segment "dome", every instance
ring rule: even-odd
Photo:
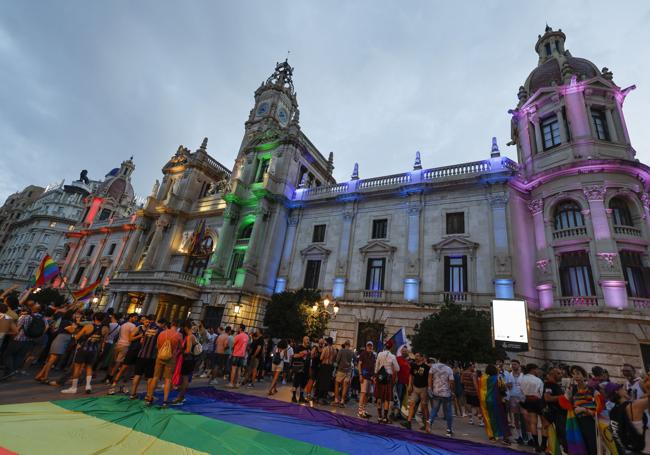
[[[530,74],[525,85],[529,94],[535,93],[538,89],[555,85],[560,85],[564,84],[560,63],[558,58],[551,58],[533,70]],[[595,65],[590,61],[585,59],[567,56],[563,60],[570,70],[570,74],[575,74],[579,79],[596,77],[600,73]]]
[[[114,168],[105,175],[105,177],[112,177],[118,175],[120,169],[118,168]]]

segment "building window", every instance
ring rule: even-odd
[[[366,281],[366,290],[384,290],[385,267],[386,259],[384,258],[380,258],[378,259],[369,259],[368,261]]]
[[[463,255],[464,256],[444,256],[444,292],[467,292],[467,256]]]
[[[95,247],[95,245],[90,245],[87,252],[86,256],[88,257],[91,256],[94,251]]]
[[[616,226],[633,226],[632,217],[627,204],[622,198],[616,197],[611,199],[609,203],[609,207],[611,211],[613,223]]]
[[[307,263],[304,282],[303,287],[309,289],[319,289],[319,279],[321,264],[321,260],[308,260]]]
[[[235,250],[232,255],[229,269],[228,274],[228,279],[232,282],[234,282],[236,278],[238,269],[242,267],[245,256],[245,250]]]
[[[242,229],[238,237],[238,240],[249,240],[252,234],[253,227],[254,223],[250,223]]]
[[[545,47],[546,55],[549,56],[551,55],[551,45],[548,41],[546,44],[545,42]]]
[[[609,131],[608,130],[604,112],[601,110],[591,110],[591,115],[594,127],[596,133],[596,137],[600,140],[606,141],[610,141]]]
[[[111,215],[111,211],[108,209],[102,209],[102,210],[99,217],[99,221],[107,220],[110,216]]]
[[[373,221],[372,228],[372,239],[385,239],[387,236],[387,229],[388,219],[378,219]]]
[[[258,183],[262,182],[264,178],[264,175],[267,171],[269,166],[270,160],[271,159],[261,159],[258,161],[258,165],[256,175],[255,182]]]
[[[591,267],[588,254],[585,252],[572,252],[562,254],[560,260],[560,265],[559,269],[560,273],[561,289],[562,295],[566,297],[589,296],[595,296]]]
[[[321,224],[319,225],[315,225],[314,227],[312,239],[312,243],[320,243],[325,242],[325,236],[326,226],[325,224]]]
[[[555,210],[554,223],[555,231],[560,230],[584,226],[584,221],[580,206],[574,201],[568,200],[559,203]]]
[[[627,289],[628,296],[633,297],[646,298],[650,297],[650,268],[644,267],[639,253],[630,251],[621,251],[620,256]]]
[[[106,266],[102,266],[100,269],[96,279],[98,281],[103,279],[106,272],[107,268]]]
[[[80,267],[77,272],[74,278],[73,283],[74,284],[79,284],[85,270],[85,267]]]
[[[446,213],[446,234],[461,234],[465,232],[464,225],[464,212],[456,212],[452,213]]]
[[[558,120],[556,116],[552,116],[542,121],[541,126],[542,133],[543,139],[543,145],[545,151],[561,144],[560,129]]]
[[[113,255],[114,252],[116,247],[116,243],[112,243],[109,247],[109,249],[107,255],[109,256]]]

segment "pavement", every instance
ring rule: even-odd
[[[7,404],[48,401],[87,397],[80,384],[78,395],[65,395],[60,393],[61,387],[55,387],[41,384],[33,380],[36,371],[29,371],[27,375],[18,374],[0,383],[0,405]],[[470,425],[468,417],[454,417],[454,438],[503,447],[502,443],[489,441],[484,428],[477,425]],[[225,387],[225,381],[221,380],[215,388],[260,397],[268,397],[268,389],[270,385],[270,379],[266,379],[257,383],[254,388],[243,387],[232,389]],[[343,408],[309,403],[300,405],[316,407],[336,414],[341,414],[352,417],[357,418],[357,402],[353,400]],[[269,398],[287,402],[291,402],[291,389],[289,385],[278,385],[278,393]],[[433,424],[432,433],[439,436],[445,436],[446,430],[446,422],[441,418]],[[94,380],[92,396],[104,396],[107,392],[109,387],[104,384]],[[191,387],[204,387],[208,385],[208,379],[197,378],[192,381]],[[374,404],[367,405],[367,412],[372,415],[371,421],[376,422],[377,410]],[[510,448],[525,453],[535,453],[531,449],[513,443]],[[413,431],[419,431],[421,423],[413,422]],[[61,372],[53,372],[50,378],[57,378]],[[141,384],[138,392],[145,392],[145,386]],[[401,428],[398,421],[390,424]],[[99,376],[103,377],[103,373]],[[402,431],[410,431],[406,429]]]

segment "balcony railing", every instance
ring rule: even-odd
[[[323,195],[345,193],[348,189],[348,183],[344,182],[339,184],[327,186],[322,186],[305,189],[303,193],[303,198]]]
[[[459,176],[478,173],[487,172],[491,171],[491,162],[486,160],[487,161],[479,161],[431,169],[425,170],[423,174],[424,180],[433,180],[442,178]]]
[[[632,297],[628,297],[630,304],[633,308],[640,309],[646,309],[650,308],[650,298]]]
[[[384,290],[363,290],[362,293],[362,299],[365,300],[382,300],[385,298],[385,294]]]
[[[635,227],[631,226],[615,225],[614,228],[614,233],[620,235],[632,236],[636,237],[640,237],[643,235],[642,234],[641,230]]]
[[[469,293],[465,292],[444,292],[442,295],[442,301],[464,302],[468,302],[469,300]]]
[[[187,284],[198,285],[197,282],[198,277],[189,273],[174,271],[121,271],[115,275],[114,280],[143,281],[171,281],[182,282]]]
[[[575,307],[579,308],[586,307],[594,307],[598,306],[598,298],[594,296],[574,296],[570,297],[560,297],[556,299],[557,306],[562,307]]]
[[[587,231],[586,227],[582,226],[580,227],[576,227],[558,230],[553,232],[553,239],[558,240],[556,239],[561,239],[574,237],[587,236]]]
[[[380,187],[398,185],[408,183],[411,181],[411,176],[408,172],[403,174],[398,174],[367,179],[361,180],[358,186],[359,189],[375,188]]]

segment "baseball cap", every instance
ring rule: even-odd
[[[366,344],[366,346],[371,345],[369,346],[374,346],[373,342],[371,341],[367,341]]]

